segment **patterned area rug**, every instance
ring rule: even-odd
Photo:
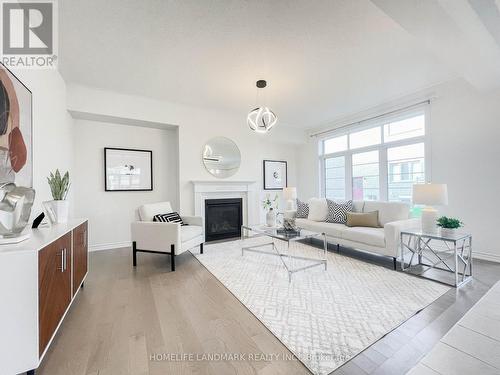
[[[227,288],[314,374],[327,374],[343,364],[428,305],[447,291],[449,287],[334,253],[328,252],[328,271],[321,266],[294,273],[289,284],[287,273],[279,257],[251,252],[241,253],[241,241],[205,245],[205,254],[194,254],[201,263]],[[317,248],[299,243],[294,249],[294,255],[319,258],[322,252]],[[261,243],[270,239],[261,238],[245,240],[245,246]],[[292,267],[300,267],[311,263],[296,260]],[[276,246],[283,247],[283,242],[275,241]]]

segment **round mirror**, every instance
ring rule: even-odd
[[[226,178],[235,174],[239,168],[241,160],[241,154],[236,144],[230,139],[223,137],[216,137],[209,140],[205,145],[203,149],[203,161],[207,171],[217,178]]]

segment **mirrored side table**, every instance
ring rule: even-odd
[[[402,271],[418,276],[430,279],[458,288],[472,279],[472,235],[458,232],[448,235],[443,235],[439,233],[425,233],[418,229],[412,230],[403,230],[400,235],[400,262]]]

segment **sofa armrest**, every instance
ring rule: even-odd
[[[132,241],[135,241],[138,249],[143,250],[166,252],[170,252],[172,243],[175,246],[176,252],[180,250],[181,240],[180,230],[181,226],[177,223],[151,222],[136,221],[131,224],[131,233]]]
[[[182,215],[181,217],[184,223],[191,225],[199,226],[203,226],[203,218],[200,216],[192,216]]]
[[[384,225],[386,248],[392,253],[394,257],[399,257],[399,250],[400,234],[402,230],[416,228],[420,227],[421,220],[418,218],[413,218],[409,219],[390,222]]]

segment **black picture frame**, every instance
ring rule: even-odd
[[[128,191],[126,192],[135,191],[153,191],[153,154],[152,150],[136,149],[123,148],[111,147],[104,147],[104,176],[105,192],[121,192]],[[108,186],[108,175],[107,171],[108,153],[110,151],[124,151],[128,152],[149,153],[150,180],[148,188],[143,188],[121,189],[113,189]]]
[[[271,160],[265,159],[267,160],[263,160],[263,189],[266,190],[270,190],[279,191],[288,186],[288,180],[287,161],[281,160]],[[284,168],[285,174],[284,181],[284,185],[279,187],[277,187],[273,186],[269,180],[270,179],[266,179],[266,172],[271,163],[276,163],[280,164],[285,167]]]

